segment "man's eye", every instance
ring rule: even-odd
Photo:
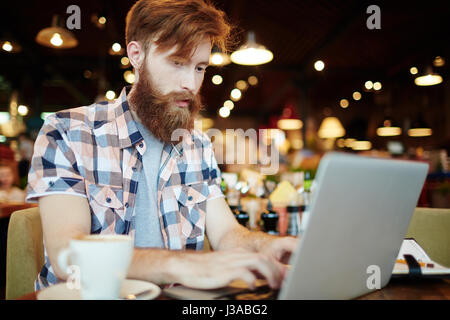
[[[206,68],[204,67],[197,67],[197,71],[200,72],[205,72],[206,70]]]

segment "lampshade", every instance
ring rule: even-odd
[[[210,65],[217,66],[224,66],[230,64],[231,62],[230,58],[228,54],[224,53],[216,46],[214,46],[210,56],[210,60],[209,61]]]
[[[303,123],[297,113],[295,107],[292,103],[288,103],[284,108],[282,114],[278,120],[277,121],[277,127],[282,130],[298,130],[302,128],[303,127]]]
[[[432,130],[429,125],[425,122],[422,116],[419,116],[411,125],[410,129],[408,131],[408,135],[412,137],[420,137],[431,136],[432,134]]]
[[[64,28],[58,26],[58,17],[55,15],[52,22],[52,26],[47,28],[42,29],[36,36],[36,42],[44,46],[52,48],[63,49],[72,48],[78,45],[78,41],[77,40],[72,32]]]
[[[299,119],[281,119],[277,121],[277,125],[279,129],[286,130],[297,130],[302,128],[303,126],[303,122]]]
[[[378,136],[396,136],[401,135],[402,131],[399,125],[394,121],[389,118],[385,118],[382,124],[377,128],[376,132]]]
[[[366,151],[371,149],[372,148],[372,144],[370,141],[364,140],[357,140],[352,143],[352,149],[355,151]]]
[[[429,68],[427,68],[426,74],[421,76],[417,77],[414,81],[417,86],[427,86],[436,85],[442,82],[443,78],[438,74],[433,72],[430,66]]]
[[[322,122],[319,129],[318,133],[319,137],[324,139],[341,137],[345,135],[345,130],[338,118],[334,117],[326,117]]]
[[[236,51],[231,54],[231,61],[237,64],[246,65],[259,65],[264,64],[269,62],[273,59],[273,55],[271,51],[267,50],[264,46],[257,44],[255,40],[255,33],[250,31],[248,34],[248,38],[247,42]]]

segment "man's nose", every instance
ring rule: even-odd
[[[196,93],[196,86],[195,75],[195,71],[186,71],[183,75],[181,81],[181,86],[183,90],[186,90],[194,94]]]

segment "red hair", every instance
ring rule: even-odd
[[[175,55],[183,57],[189,56],[200,41],[206,37],[209,37],[212,45],[215,45],[226,53],[230,36],[231,26],[226,20],[225,13],[215,8],[209,1],[197,0],[140,0],[134,4],[127,14],[126,21],[126,44],[132,41],[136,41],[140,42],[146,53],[149,45],[152,40],[156,39],[155,43],[158,45],[158,51],[165,51],[177,45],[177,49]]]

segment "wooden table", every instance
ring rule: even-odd
[[[358,298],[355,300],[450,300],[450,279],[391,279],[391,280],[386,287]],[[19,298],[18,300],[36,300],[37,296],[35,292],[33,292]],[[156,299],[161,300],[165,300],[169,299],[162,294]]]
[[[450,279],[421,279],[399,278],[391,279],[386,287],[358,298],[358,300],[450,300]]]

